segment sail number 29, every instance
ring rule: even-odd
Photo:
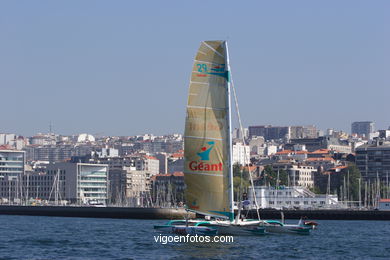
[[[207,72],[207,65],[205,64],[197,64],[198,72]]]

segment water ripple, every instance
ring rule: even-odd
[[[382,221],[320,221],[319,229],[308,236],[280,235],[267,235],[259,237],[235,237],[234,243],[175,243],[163,245],[155,242],[153,237],[160,234],[153,231],[153,225],[166,222],[159,220],[127,220],[45,217],[23,216],[0,216],[1,225],[0,240],[0,259],[27,259],[36,260],[59,259],[85,260],[92,259],[119,259],[123,260],[136,259],[240,259],[332,259],[352,260],[365,259],[390,259],[390,246],[388,242],[390,235],[390,222]]]

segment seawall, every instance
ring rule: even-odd
[[[316,210],[283,210],[284,218],[287,219],[299,219],[302,217],[307,217],[308,219],[319,220],[390,220],[390,211],[366,210],[337,209],[318,209]],[[281,210],[265,209],[259,211],[261,219],[281,219]],[[248,211],[244,211],[243,213],[244,217],[246,215],[251,218],[257,218],[256,210],[252,210]]]
[[[20,215],[43,216],[74,217],[101,218],[136,219],[183,219],[187,214],[189,218],[195,218],[195,213],[188,213],[182,208],[139,208],[117,207],[87,207],[65,206],[14,206],[0,205],[0,215]],[[343,209],[331,210],[283,210],[284,219],[299,219],[302,217],[315,220],[390,220],[390,211],[366,210],[347,210]],[[281,219],[281,211],[270,209],[259,210],[261,219]],[[241,212],[248,218],[257,218],[257,214],[255,210]]]
[[[43,216],[73,217],[100,218],[136,219],[183,219],[187,213],[190,218],[195,218],[195,213],[188,213],[182,208],[177,209],[175,208],[139,208],[117,207],[87,207],[65,206],[10,206],[0,205],[0,215],[20,215]]]

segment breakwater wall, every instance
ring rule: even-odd
[[[10,206],[0,205],[0,215],[20,215],[43,216],[73,217],[102,218],[134,219],[183,219],[187,213],[191,219],[195,217],[195,213],[188,213],[182,208],[139,208],[117,207],[88,207],[66,206]]]
[[[287,219],[299,219],[302,217],[306,217],[313,220],[390,220],[390,211],[368,210],[362,210],[340,209],[317,209],[315,210],[283,210],[284,218]],[[261,219],[281,219],[281,210],[265,209],[259,211]],[[251,210],[245,211],[242,214],[251,218],[257,218],[256,210]]]
[[[103,218],[134,219],[183,219],[187,213],[190,218],[195,218],[195,213],[188,213],[182,208],[139,208],[117,207],[87,207],[65,206],[16,206],[0,205],[0,215],[20,215],[43,216],[74,217]],[[284,219],[299,219],[303,217],[314,220],[390,220],[390,211],[366,210],[348,210],[344,209],[330,210],[320,209],[322,210],[283,210]],[[261,219],[281,219],[281,211],[272,209],[264,209],[259,211]],[[248,218],[257,218],[257,214],[255,210],[242,211],[242,214]]]

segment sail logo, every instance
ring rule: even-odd
[[[199,77],[205,77],[208,75],[214,75],[223,77],[227,79],[228,79],[228,73],[229,72],[225,71],[225,64],[213,65],[209,70],[209,66],[208,68],[207,64],[196,64],[198,74],[196,75]]]
[[[206,143],[211,146],[207,149],[207,147],[205,146],[201,148],[202,152],[197,153],[198,156],[200,156],[201,160],[209,160],[210,152],[213,148],[215,144],[215,142],[213,141],[209,141],[211,142]]]
[[[204,171],[209,172],[219,172],[223,170],[223,167],[222,162],[218,163],[210,164],[212,163],[202,162],[205,161],[209,161],[210,159],[210,153],[214,147],[215,146],[215,142],[213,141],[209,141],[211,142],[207,142],[208,147],[204,145],[201,149],[201,151],[196,154],[200,157],[200,161],[193,161],[189,162],[189,166],[190,170],[204,172]]]

